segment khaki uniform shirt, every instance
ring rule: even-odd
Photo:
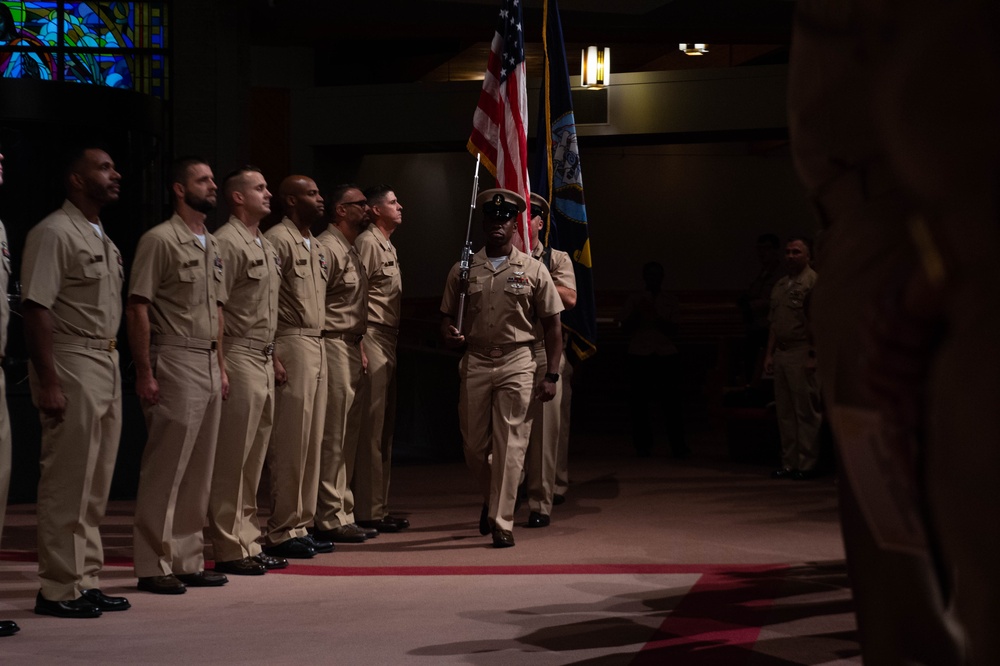
[[[770,324],[775,336],[776,343],[781,346],[800,346],[809,343],[808,323],[805,306],[808,297],[816,282],[817,274],[812,268],[807,266],[798,276],[786,276],[780,279],[772,291],[771,298]]]
[[[368,280],[368,322],[392,328],[399,328],[402,285],[401,280],[401,271],[396,249],[379,228],[373,224],[360,234],[355,244]]]
[[[367,273],[363,270],[360,257],[356,248],[351,244],[337,227],[331,224],[318,238],[329,259],[329,275],[326,292],[325,329],[336,332],[360,335],[365,334],[368,309],[368,282]]]
[[[224,278],[228,298],[224,308],[224,332],[227,337],[246,338],[268,343],[273,341],[277,326],[278,302],[281,279],[281,261],[273,245],[262,235],[254,235],[241,220],[232,216],[228,223],[217,230],[216,234],[225,267]]]
[[[32,301],[49,310],[53,319],[54,333],[89,338],[110,340],[116,338],[121,319],[122,307],[123,262],[118,249],[101,227],[100,235],[75,205],[66,200],[63,206],[45,218],[29,232],[25,246],[22,269],[23,299]]]
[[[10,313],[9,301],[7,296],[11,270],[11,258],[6,231],[2,221],[0,221],[0,264],[0,359],[4,358],[7,341],[7,329]]]
[[[548,270],[555,286],[568,288],[576,292],[576,280],[571,258],[566,252],[552,248],[550,253]],[[541,263],[545,248],[542,244],[538,243],[532,252],[532,257]],[[536,341],[544,341],[544,330],[539,320],[535,326]]]
[[[147,299],[152,303],[149,308],[150,330],[152,335],[169,335],[201,340],[215,340],[219,336],[218,305],[226,303],[227,296],[224,278],[224,265],[217,240],[206,231],[204,248],[182,219],[176,213],[168,220],[149,230],[140,238],[131,274],[129,294]]]
[[[308,231],[309,245],[290,219],[286,217],[277,225],[268,230],[264,236],[272,244],[280,259],[282,280],[279,293],[278,320],[277,330],[279,335],[285,330],[297,328],[322,330],[323,326],[325,291],[328,272],[327,258],[317,239]]]
[[[544,265],[512,246],[510,256],[496,270],[486,256],[485,248],[474,254],[470,263],[469,284],[463,333],[470,344],[485,346],[530,343],[535,339],[534,327],[537,319],[558,314],[564,309],[552,279]],[[459,267],[457,262],[450,271],[441,305],[441,312],[455,318],[458,303],[459,283]]]

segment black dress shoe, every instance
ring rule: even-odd
[[[396,524],[400,529],[405,529],[410,527],[410,522],[407,518],[398,517],[390,515],[386,515],[382,520],[385,522],[392,523]]]
[[[513,547],[515,544],[513,535],[511,531],[500,528],[495,528],[492,533],[492,539],[494,548],[504,548]]]
[[[19,628],[17,624],[13,621],[5,620],[0,620],[0,637],[5,636],[10,636],[18,632]]]
[[[363,526],[357,523],[353,523],[348,526],[365,535],[367,539],[371,539],[376,538],[379,534],[379,530],[373,527]]]
[[[139,590],[159,594],[182,594],[186,592],[186,587],[175,575],[164,575],[139,578],[137,586]]]
[[[488,505],[484,503],[481,512],[479,520],[479,530],[480,534],[485,536],[491,532],[491,527],[488,514]]]
[[[248,575],[252,576],[265,574],[267,570],[264,565],[252,558],[249,557],[238,560],[222,561],[215,562],[214,569],[217,572],[235,575]]]
[[[783,467],[773,471],[771,474],[771,478],[776,479],[781,479],[792,478],[795,471],[791,469]]]
[[[402,527],[398,524],[390,520],[388,516],[378,520],[368,520],[358,521],[357,525],[362,528],[368,530],[376,530],[376,535],[379,533],[393,533],[401,531]]]
[[[176,578],[189,587],[219,587],[227,583],[228,579],[224,574],[213,571],[201,571],[196,573],[182,574],[175,574]]]
[[[308,559],[314,557],[316,553],[315,549],[305,543],[297,538],[291,538],[276,545],[264,548],[263,550],[267,555],[278,558],[299,559]]]
[[[252,558],[268,570],[283,569],[289,566],[288,560],[282,557],[274,557],[263,552],[261,552]]]
[[[52,601],[45,599],[39,591],[36,597],[34,612],[40,615],[48,615],[63,618],[96,618],[102,615],[102,610],[82,596],[70,601]]]
[[[529,518],[526,526],[530,528],[540,528],[549,526],[550,522],[550,516],[542,514],[541,513],[532,511],[529,515]]]
[[[553,505],[556,506],[563,504],[566,500],[565,495],[557,493],[553,495]]]
[[[131,605],[126,597],[114,597],[106,595],[98,588],[90,588],[92,589],[81,590],[81,596],[103,611],[123,611],[129,609]]]
[[[351,525],[342,525],[335,528],[327,530],[322,530],[318,529],[314,532],[314,536],[328,542],[347,543],[362,543],[368,539],[360,529]]]
[[[320,538],[317,534],[308,534],[302,537],[298,537],[299,540],[306,545],[311,548],[317,553],[332,553],[335,549],[334,543],[328,539]]]

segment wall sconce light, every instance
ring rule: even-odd
[[[610,72],[610,47],[601,49],[596,46],[590,46],[582,50],[581,57],[581,85],[586,88],[600,89],[609,84]]]
[[[679,47],[681,51],[690,56],[699,56],[708,52],[708,44],[687,44],[681,43]]]

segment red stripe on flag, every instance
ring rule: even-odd
[[[473,128],[468,144],[471,153],[482,155],[487,167],[496,179],[497,186],[519,193],[527,203],[531,197],[527,167],[527,108],[522,36],[518,33],[500,34],[509,27],[504,22],[493,37],[487,69],[473,122]],[[510,17],[511,26],[521,27],[521,8],[516,2],[503,2],[501,12],[501,17]],[[527,252],[529,214],[527,210],[516,219],[522,242],[520,249]],[[505,52],[510,60],[505,63],[502,58]],[[504,80],[504,69],[509,67],[508,72]]]

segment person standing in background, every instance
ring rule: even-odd
[[[779,280],[772,291],[770,302],[770,330],[764,365],[765,372],[774,376],[775,405],[782,447],[782,467],[772,473],[772,478],[788,478],[804,480],[815,476],[820,450],[819,430],[822,418],[816,360],[809,320],[809,301],[818,276],[810,266],[811,242],[803,236],[789,239],[785,249],[787,275]]]
[[[11,471],[11,433],[9,417],[7,409],[5,378],[2,366],[0,364],[0,539],[2,535]],[[2,251],[0,271],[0,363],[6,353],[7,327],[9,322],[10,308],[7,295],[11,271],[11,256],[5,227],[0,220],[0,251]],[[0,620],[0,636],[9,636],[18,632],[19,628],[15,621],[8,620]],[[4,157],[0,146],[0,187],[3,183],[3,163]]]
[[[316,509],[320,454],[327,398],[327,365],[322,336],[327,269],[327,259],[309,228],[321,219],[324,212],[324,201],[314,180],[302,175],[289,175],[279,186],[279,196],[285,215],[281,222],[268,230],[264,236],[274,247],[281,262],[281,280],[274,358],[276,380],[275,415],[267,456],[271,479],[272,513],[268,521],[264,552],[273,557],[307,559],[319,552],[333,552],[334,543],[316,539],[306,531],[313,523]]]
[[[99,525],[105,514],[122,426],[121,389],[117,335],[121,319],[123,265],[120,253],[105,231],[98,215],[105,206],[119,199],[121,177],[106,150],[92,146],[72,151],[65,174],[66,200],[61,208],[43,220],[28,233],[23,256],[22,275],[25,336],[30,358],[29,377],[33,401],[40,412],[42,431],[41,470],[38,493],[39,590],[35,613],[69,618],[98,617],[104,612],[129,609],[128,599],[104,595],[99,588],[98,577],[104,558]]]
[[[370,208],[371,223],[358,237],[355,244],[368,280],[368,307],[365,346],[368,382],[367,403],[364,408],[354,487],[356,521],[362,527],[376,529],[380,532],[396,532],[409,527],[409,520],[388,514],[388,502],[396,405],[396,349],[399,332],[402,284],[399,258],[390,238],[402,223],[402,206],[392,188],[384,184],[366,189],[364,194]]]
[[[222,307],[226,301],[224,266],[217,241],[206,229],[205,219],[217,204],[217,188],[211,167],[202,159],[192,157],[178,159],[173,166],[171,188],[174,200],[174,216],[146,232],[139,241],[132,270],[127,310],[128,337],[136,369],[136,391],[145,416],[148,436],[142,458],[133,535],[135,570],[140,590],[158,594],[183,594],[188,587],[217,587],[229,582],[224,574],[204,570],[204,523],[207,514],[222,401],[229,395],[220,344],[224,325]]]
[[[264,463],[273,420],[275,376],[273,358],[280,280],[280,261],[274,248],[259,231],[259,223],[270,211],[271,194],[262,173],[256,167],[245,166],[228,175],[223,184],[223,192],[231,211],[231,218],[215,233],[223,260],[227,301],[223,308],[224,318],[223,358],[229,383],[229,394],[222,406],[208,513],[208,534],[213,547],[216,572],[238,575],[262,575],[269,569],[287,567],[287,560],[264,554],[257,542],[261,532],[257,517],[256,495]]]
[[[329,197],[333,204],[333,220],[318,238],[328,263],[328,276],[325,301],[324,344],[327,357],[328,382],[326,415],[321,450],[319,484],[314,534],[320,538],[343,543],[359,543],[378,535],[377,529],[360,527],[355,521],[355,504],[352,489],[367,389],[365,374],[366,361],[363,343],[368,309],[368,281],[354,242],[368,222],[368,203],[360,189],[353,185],[342,185]]]

